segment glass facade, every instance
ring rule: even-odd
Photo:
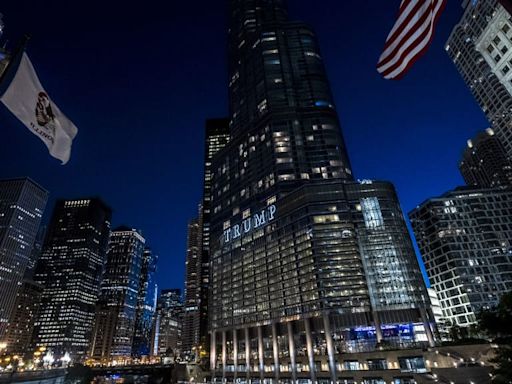
[[[314,31],[304,23],[288,21],[285,2],[277,0],[232,0],[230,9],[229,54],[230,142],[213,156],[212,169],[210,240],[210,290],[209,321],[211,341],[209,362],[217,377],[245,380],[288,380],[310,382],[323,375],[335,382],[339,369],[338,364],[343,353],[371,351],[379,347],[386,348],[407,347],[432,343],[429,300],[393,185],[383,182],[354,182],[331,92]]]
[[[476,315],[480,310],[498,304],[500,296],[512,289],[512,190],[508,188],[480,189],[472,188],[460,188],[436,198],[429,199],[409,214],[419,247],[432,287],[436,291],[446,320],[460,326],[468,326],[476,322]]]
[[[6,329],[13,311],[18,291],[21,286],[26,270],[30,265],[33,248],[49,193],[29,179],[11,179],[9,180],[0,180],[0,306],[0,341],[5,335]]]
[[[151,350],[152,336],[152,332],[157,301],[157,295],[158,289],[155,280],[155,276],[158,257],[149,247],[144,250],[143,256],[137,301],[136,317],[135,324],[135,332],[133,342],[132,354],[134,358],[149,357]]]
[[[84,358],[89,346],[94,323],[95,306],[98,299],[100,282],[105,262],[110,230],[111,210],[100,200],[93,197],[74,200],[58,200],[55,207],[41,256],[37,265],[34,280],[43,287],[39,316],[35,324],[35,343],[37,347],[45,347],[52,350],[57,357],[62,357],[67,351],[75,361]]]
[[[115,361],[122,362],[132,359],[132,348],[136,326],[136,315],[141,277],[144,261],[145,240],[139,231],[125,227],[121,227],[111,232],[107,257],[96,314],[94,329],[89,357],[105,362]]]
[[[485,188],[512,185],[512,162],[506,155],[503,145],[495,135],[493,129],[489,129],[480,133],[473,139],[468,141],[468,145],[463,154],[462,159],[459,164],[460,171],[467,185]]]

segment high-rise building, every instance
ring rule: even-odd
[[[7,329],[4,337],[4,341],[7,346],[5,352],[13,355],[17,354],[22,356],[27,355],[30,350],[35,321],[39,311],[42,287],[29,278],[23,280],[21,286],[16,295],[15,305],[11,315]]]
[[[166,356],[170,357],[178,355],[181,351],[181,343],[183,312],[183,301],[180,289],[164,289],[161,293],[158,299],[157,310],[157,320],[155,323],[155,335],[153,351],[153,355]]]
[[[432,287],[437,293],[445,318],[452,324],[460,326],[468,326],[476,322],[476,316],[481,309],[496,305],[503,294],[512,290],[512,188],[479,189],[464,187],[450,191],[439,197],[429,199],[420,205],[409,214],[417,241]]]
[[[95,315],[95,304],[98,299],[100,283],[105,260],[110,231],[111,211],[99,198],[82,198],[84,199],[58,200],[55,207],[41,256],[37,265],[34,280],[43,287],[39,314],[35,324],[35,346],[51,349],[58,358],[68,352],[75,361],[84,358],[89,346]]]
[[[144,262],[145,239],[138,230],[123,226],[112,231],[108,247],[107,260],[101,284],[101,291],[97,305],[92,339],[90,348],[89,357],[105,363],[114,361],[119,362],[131,361],[136,319],[136,314],[142,267]]]
[[[188,225],[185,275],[185,291],[184,298],[185,300],[183,322],[182,343],[183,352],[192,353],[200,343],[200,296],[201,282],[199,277],[201,273],[202,267],[201,259],[202,255],[202,208],[200,205],[199,210],[199,218],[191,220]]]
[[[482,0],[476,1],[464,0],[462,4],[465,10],[461,20],[454,28],[446,44],[446,50],[489,121],[497,137],[504,147],[508,157],[512,159],[512,26],[511,15],[495,0]]]
[[[214,155],[229,143],[230,136],[229,119],[225,118],[219,118],[217,119],[210,119],[206,121],[205,139],[203,193],[201,218],[202,230],[201,239],[202,247],[200,272],[197,276],[199,289],[199,344],[195,347],[203,350],[207,350],[209,345],[208,330],[208,310],[209,288],[210,260],[210,231],[212,175],[213,175],[212,162]]]
[[[2,340],[13,311],[18,291],[22,285],[23,278],[30,261],[34,243],[37,235],[44,210],[47,202],[48,192],[31,180],[26,178],[0,180],[0,340]]]
[[[377,345],[402,347],[432,343],[430,303],[409,234],[393,186],[384,182],[354,182],[331,92],[314,31],[304,23],[288,21],[286,3],[281,0],[231,0],[229,35],[229,88],[231,137],[229,143],[213,157],[212,170],[210,241],[211,261],[209,315],[211,341],[210,361],[214,377],[245,380],[271,379],[280,382],[303,380],[337,382],[343,354],[377,349]]]
[[[450,340],[449,330],[449,326],[444,316],[443,309],[439,300],[439,297],[436,291],[432,288],[427,288],[436,325],[438,334],[437,337],[439,340],[446,341]]]
[[[150,356],[151,350],[151,344],[152,332],[157,302],[157,286],[155,280],[158,256],[148,247],[144,251],[138,293],[135,327],[135,332],[133,342],[132,356],[136,358],[146,357]]]
[[[484,188],[512,185],[512,161],[508,158],[502,145],[495,135],[493,130],[489,128],[485,131],[478,134],[474,139],[468,140],[467,147],[463,153],[459,166],[460,171],[467,185],[472,186],[478,186]]]
[[[187,267],[186,284],[185,296],[188,309],[183,332],[185,341],[184,350],[190,353],[194,350],[207,350],[209,341],[208,334],[208,307],[210,263],[210,220],[211,212],[212,164],[213,156],[229,142],[230,137],[229,118],[218,118],[206,120],[204,160],[203,198],[200,206],[199,221],[201,233],[193,236],[199,236],[194,241],[200,242],[200,254],[195,258],[195,247],[187,260]]]

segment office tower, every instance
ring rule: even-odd
[[[28,264],[25,273],[25,278],[32,278],[35,271],[36,266],[41,254],[43,247],[46,234],[46,226],[42,225],[39,229],[36,236]]]
[[[465,10],[461,20],[454,28],[446,44],[446,50],[489,121],[498,139],[502,144],[508,157],[512,159],[512,122],[511,118],[512,98],[512,24],[509,13],[501,6],[497,0],[483,0],[475,1],[463,0],[463,6]]]
[[[159,336],[155,338],[154,355],[173,357],[171,356],[178,356],[181,351],[181,342],[183,315],[183,301],[180,289],[164,289],[161,293],[158,299],[157,310],[157,321],[155,324],[155,335]]]
[[[200,271],[197,275],[199,291],[199,345],[194,346],[203,350],[208,350],[209,341],[208,334],[208,309],[209,287],[210,261],[210,230],[212,174],[212,161],[215,154],[223,148],[229,142],[230,136],[229,119],[225,118],[219,118],[215,119],[208,119],[206,122],[205,139],[203,193],[201,219],[202,229],[201,240],[202,246]]]
[[[16,295],[15,303],[3,341],[7,344],[6,352],[10,354],[17,354],[21,356],[27,355],[30,350],[30,345],[33,333],[35,320],[39,311],[42,287],[29,278],[25,278],[22,283]]]
[[[41,256],[37,265],[34,280],[43,287],[40,310],[35,326],[35,346],[51,349],[57,358],[69,353],[74,361],[83,359],[88,349],[94,321],[96,303],[106,254],[110,231],[111,209],[98,198],[82,198],[84,199],[57,200]]]
[[[485,131],[478,134],[474,139],[468,140],[468,144],[462,156],[459,166],[460,171],[467,185],[472,186],[478,186],[484,188],[512,185],[512,161],[507,157],[502,144],[496,137],[493,130],[489,128]]]
[[[201,283],[199,278],[202,265],[201,261],[202,251],[202,208],[200,205],[199,210],[199,218],[191,220],[188,225],[185,277],[185,293],[184,297],[185,301],[182,338],[182,347],[183,351],[190,354],[200,343],[200,293]]]
[[[96,315],[89,356],[104,363],[114,362],[121,363],[131,362],[136,319],[137,302],[141,277],[145,246],[145,239],[138,230],[123,226],[112,231],[108,245],[107,260],[101,284],[101,290],[96,310]]]
[[[18,290],[22,285],[23,278],[30,260],[31,254],[48,196],[48,192],[27,177],[18,179],[0,180],[0,340],[2,340],[14,307]]]
[[[150,248],[145,248],[143,255],[142,266],[140,276],[135,325],[135,332],[133,342],[132,356],[136,358],[149,357],[151,350],[151,336],[156,309],[157,299],[157,286],[155,280],[155,276],[158,257]]]
[[[437,337],[439,340],[446,341],[450,340],[449,330],[449,326],[444,316],[443,310],[437,292],[432,288],[427,288],[431,304],[431,306],[437,328],[437,333],[438,333]]]
[[[303,380],[336,382],[340,374],[341,354],[374,350],[379,346],[406,347],[433,344],[428,296],[393,185],[384,182],[354,181],[318,44],[313,29],[302,23],[288,21],[285,1],[231,0],[230,4],[229,47],[229,90],[231,140],[212,158],[211,259],[209,317],[211,341],[210,360],[214,378],[249,380],[276,380],[280,382]]]
[[[420,205],[409,214],[416,238],[432,287],[437,293],[446,319],[451,323],[460,326],[468,326],[476,322],[476,316],[481,309],[490,307],[498,303],[501,295],[512,290],[512,188],[478,189],[465,187],[450,191],[439,197],[429,199]]]

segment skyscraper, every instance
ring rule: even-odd
[[[461,3],[465,10],[461,20],[454,28],[446,44],[446,50],[489,121],[497,137],[504,147],[508,157],[512,158],[512,61],[512,22],[508,13],[496,0],[483,0],[475,1],[465,0]]]
[[[201,321],[200,314],[200,310],[201,284],[200,277],[202,265],[201,261],[202,253],[202,208],[200,205],[199,210],[200,216],[196,219],[191,220],[188,225],[185,275],[185,293],[184,297],[185,301],[183,322],[182,343],[183,352],[191,353],[200,343],[200,325]]]
[[[149,357],[151,350],[151,337],[157,302],[157,286],[155,280],[155,276],[158,257],[150,248],[146,247],[144,251],[138,291],[135,327],[135,332],[133,342],[132,356],[136,358]]]
[[[468,140],[468,144],[462,155],[462,159],[459,164],[460,171],[467,185],[485,188],[490,188],[500,186],[512,186],[512,161],[508,158],[502,145],[498,138],[494,135],[494,131],[490,128],[485,131],[478,134],[474,139]]]
[[[144,261],[145,239],[138,230],[127,227],[120,227],[111,232],[108,249],[106,266],[101,285],[101,291],[96,310],[93,335],[91,343],[89,357],[99,360],[105,363],[114,361],[121,362],[131,361],[136,321],[136,313],[142,268]]]
[[[155,335],[159,335],[155,339],[154,351],[154,355],[166,356],[177,355],[181,352],[183,312],[183,301],[180,289],[164,289],[161,293],[158,299],[157,310],[157,320],[155,323]]]
[[[184,351],[191,352],[192,348],[206,350],[209,342],[208,335],[208,307],[210,263],[210,232],[212,173],[212,164],[213,156],[227,144],[230,138],[229,119],[223,118],[206,120],[205,138],[204,161],[203,197],[199,210],[199,224],[201,233],[194,234],[195,238],[188,240],[200,242],[200,251],[196,259],[195,247],[187,251],[187,267],[185,297],[185,304],[188,309],[183,331],[184,339]]]
[[[30,278],[25,278],[22,283],[16,295],[15,303],[4,338],[4,341],[7,345],[5,352],[12,354],[16,354],[23,356],[29,353],[31,344],[35,321],[39,312],[42,287]]]
[[[17,293],[21,286],[25,272],[30,260],[34,244],[48,197],[48,192],[31,180],[27,178],[0,180],[0,340],[2,340],[14,307]]]
[[[229,119],[225,118],[220,118],[216,119],[210,119],[206,121],[204,161],[203,197],[202,202],[201,223],[202,227],[201,240],[202,246],[200,271],[197,276],[199,289],[199,345],[195,346],[203,350],[207,350],[209,342],[208,333],[208,308],[209,290],[210,258],[210,229],[212,176],[213,175],[212,164],[213,158],[216,153],[226,146],[230,139]]]
[[[442,307],[445,319],[460,326],[468,326],[476,322],[476,316],[481,309],[490,307],[498,303],[501,295],[512,290],[512,188],[481,189],[464,187],[450,191],[439,197],[429,199],[420,205],[409,214],[417,241],[432,287],[436,292]]]
[[[105,260],[110,231],[111,211],[98,197],[68,200],[58,200],[54,210],[43,250],[36,269],[34,280],[43,287],[39,316],[35,324],[35,344],[52,350],[58,358],[68,351],[75,361],[83,358],[87,352],[92,331],[95,313],[95,305],[98,298],[101,277]]]
[[[231,0],[229,38],[229,89],[231,138],[228,144],[215,155],[212,162],[211,257],[209,321],[211,336],[210,361],[215,377],[249,379],[337,381],[342,353],[373,350],[379,345],[409,346],[433,342],[430,324],[432,319],[427,293],[393,186],[384,182],[354,182],[331,92],[314,32],[306,24],[288,21],[285,1]]]

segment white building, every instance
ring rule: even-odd
[[[446,45],[446,50],[455,65],[491,124],[493,129],[505,148],[508,156],[512,158],[512,19],[509,13],[495,0],[465,0],[462,5],[465,9],[461,20],[454,28]]]

